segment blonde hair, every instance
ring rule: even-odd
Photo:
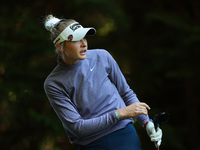
[[[73,23],[76,22],[74,19],[60,19],[55,17],[51,14],[50,14],[46,16],[44,20],[44,25],[47,30],[50,31],[50,36],[52,41],[54,41],[59,34],[68,26]],[[59,50],[56,49],[56,53],[59,54]]]

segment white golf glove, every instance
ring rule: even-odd
[[[149,136],[152,142],[154,142],[156,147],[159,147],[161,144],[161,140],[162,142],[161,138],[162,140],[162,131],[158,126],[157,130],[155,130],[154,123],[150,121],[149,121],[146,126],[146,129],[147,133]]]

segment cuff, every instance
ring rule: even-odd
[[[149,121],[153,122],[153,120],[152,119],[148,119],[143,122],[143,127],[146,128],[146,126]]]

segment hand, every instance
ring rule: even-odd
[[[120,118],[129,118],[134,117],[141,114],[148,115],[147,109],[150,110],[150,107],[145,103],[139,102],[135,102],[137,103],[134,103],[128,106],[117,110],[117,112]]]
[[[158,147],[161,145],[161,140],[162,142],[161,138],[162,140],[162,130],[158,127],[155,131],[155,128],[153,122],[149,121],[146,126],[146,129],[147,133],[149,136],[152,142],[155,142],[155,146]]]

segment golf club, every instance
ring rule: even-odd
[[[155,128],[156,131],[158,127],[163,124],[167,122],[169,118],[169,114],[165,112],[160,112],[162,113],[159,113],[155,115],[153,120]],[[157,150],[159,150],[159,146],[157,146]]]

